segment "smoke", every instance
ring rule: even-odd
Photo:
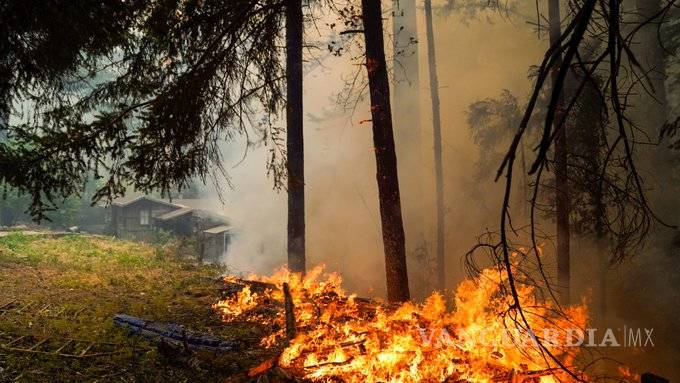
[[[365,75],[360,56],[347,55],[326,57],[320,65],[308,65],[305,77],[305,133],[307,266],[325,264],[328,270],[340,272],[349,290],[365,296],[385,296],[383,252],[370,121],[370,115],[366,99],[358,100],[355,109],[347,111],[338,105],[338,95],[358,71],[361,78]],[[435,17],[435,34],[442,114],[446,225],[447,287],[453,289],[465,276],[462,257],[477,242],[477,236],[486,230],[496,230],[500,217],[501,185],[494,182],[495,173],[477,177],[475,164],[480,155],[470,136],[466,111],[473,102],[498,95],[501,90],[508,89],[522,104],[531,90],[531,81],[526,77],[530,67],[540,62],[547,46],[545,39],[539,40],[531,27],[519,18],[508,19],[492,12],[481,19],[465,19],[461,16]],[[233,221],[234,237],[224,260],[230,272],[268,274],[286,264],[286,194],[273,189],[273,180],[267,177],[265,168],[268,152],[266,147],[251,149],[243,160],[244,141],[229,144],[225,164],[234,188],[222,190],[227,204],[218,208]],[[659,311],[660,315],[672,315],[653,320],[653,315],[639,315],[651,307],[673,307],[677,294],[663,285],[670,279],[653,277],[677,268],[678,261],[665,256],[656,255],[637,260],[619,269],[610,269],[608,278],[610,314],[603,322],[610,325],[625,322],[638,327],[662,326],[665,336],[678,329],[671,312]],[[420,103],[422,168],[417,174],[399,174],[399,178],[412,177],[423,184],[424,231],[431,255],[434,241],[434,190],[430,104],[424,35],[424,16],[418,13],[420,76],[420,95],[412,100]],[[594,245],[574,238],[573,257],[573,287],[576,295],[597,296],[599,249]],[[655,358],[662,374],[673,375],[665,360],[671,357],[658,348],[647,361]],[[516,9],[520,13],[532,15],[534,5],[528,3]],[[548,268],[555,267],[547,246],[546,264]],[[543,227],[549,234],[555,225],[543,221]],[[655,296],[664,304],[651,304],[650,299]],[[420,282],[412,278],[411,286],[414,291]],[[426,281],[433,276],[423,274],[420,279]],[[307,38],[317,38],[310,31]],[[407,232],[413,223],[406,222]],[[624,361],[632,363],[630,355]]]
[[[360,81],[366,75],[359,56],[346,55],[325,57],[319,66],[310,61],[305,76],[305,146],[307,251],[308,265],[325,264],[327,269],[340,272],[349,288],[361,295],[384,296],[384,265],[371,130],[369,110],[366,99],[358,100],[356,107],[345,111],[338,103],[338,96],[359,71]],[[493,13],[484,20],[462,20],[457,16],[435,17],[435,27],[440,85],[444,157],[448,288],[454,288],[463,277],[461,257],[475,242],[477,235],[496,224],[498,196],[491,175],[480,184],[473,176],[477,152],[471,140],[466,122],[466,111],[469,103],[498,94],[500,89],[509,89],[516,95],[526,95],[531,87],[526,75],[529,66],[537,62],[541,56],[545,45],[524,25],[515,25]],[[223,213],[234,221],[234,236],[225,260],[227,267],[236,272],[268,273],[286,264],[286,191],[273,191],[273,181],[266,176],[267,147],[252,149],[242,161],[243,141],[229,144],[225,162],[234,190],[222,190],[226,200]],[[423,184],[425,232],[428,247],[434,243],[434,185],[432,155],[432,135],[424,23],[424,17],[420,11],[418,15],[420,75],[420,96],[412,99],[421,105],[421,135],[422,169],[415,174],[399,174],[400,179],[413,178]],[[306,38],[317,39],[315,32],[309,32]],[[391,38],[386,36],[388,55]],[[312,52],[316,58],[325,54]]]
[[[262,147],[256,148],[242,160],[242,151],[247,143],[238,141],[231,143],[225,152],[231,154],[225,161],[228,165],[230,180],[234,187],[221,190],[224,204],[220,206],[225,216],[229,217],[232,227],[230,244],[223,260],[228,267],[230,273],[240,274],[257,273],[268,273],[275,268],[285,264],[286,246],[286,195],[273,189],[273,181],[264,176],[266,164],[266,148]]]

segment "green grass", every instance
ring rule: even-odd
[[[219,299],[218,285],[212,281],[222,272],[216,267],[199,265],[189,256],[182,254],[186,250],[176,244],[150,245],[101,237],[78,235],[55,237],[27,235],[16,232],[0,238],[0,307],[9,302],[15,302],[5,309],[0,309],[0,345],[20,336],[27,336],[37,340],[50,339],[44,344],[57,346],[66,339],[81,339],[120,344],[112,348],[122,352],[113,356],[79,360],[0,349],[0,381],[51,382],[69,381],[164,382],[199,381],[223,381],[225,377],[256,362],[262,351],[253,346],[251,354],[194,355],[191,364],[183,360],[170,360],[158,352],[152,344],[130,335],[113,325],[112,316],[118,312],[145,318],[183,324],[192,329],[213,333],[226,339],[252,339],[254,344],[263,331],[252,325],[224,325],[210,306]],[[149,349],[143,352],[132,352],[133,347]]]

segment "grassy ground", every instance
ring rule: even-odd
[[[51,382],[91,381],[144,382],[222,381],[226,377],[257,362],[263,355],[256,347],[246,347],[247,352],[235,354],[202,354],[189,358],[174,358],[158,351],[153,345],[114,326],[112,316],[118,312],[149,319],[179,323],[196,330],[213,333],[226,339],[239,339],[254,342],[263,334],[255,326],[243,324],[224,325],[210,307],[219,297],[218,285],[214,281],[221,271],[215,267],[198,265],[176,255],[184,251],[175,245],[154,246],[99,237],[71,235],[61,237],[29,236],[16,232],[0,238],[0,346],[22,336],[26,337],[13,345],[17,348],[27,348],[46,339],[36,350],[55,351],[70,339],[114,343],[114,345],[98,344],[89,351],[116,352],[111,355],[87,358],[74,358],[0,348],[0,381]],[[87,343],[71,342],[61,353],[79,354]]]

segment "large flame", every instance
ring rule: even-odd
[[[258,306],[272,303],[282,307],[284,300],[282,284],[288,282],[295,309],[297,335],[283,351],[278,364],[301,372],[305,377],[317,381],[339,379],[345,382],[492,382],[496,381],[521,382],[525,380],[533,382],[574,381],[574,377],[557,366],[572,367],[579,348],[567,346],[571,329],[583,329],[587,318],[585,305],[570,307],[560,312],[550,303],[538,299],[533,288],[521,285],[518,292],[530,332],[516,310],[510,310],[514,301],[502,288],[506,281],[503,273],[495,269],[484,270],[477,278],[464,281],[456,290],[454,298],[455,309],[449,310],[442,294],[434,293],[422,305],[408,302],[398,306],[388,305],[346,294],[341,287],[341,278],[335,273],[326,274],[320,266],[303,277],[283,270],[270,277],[248,277],[271,286],[255,293],[248,285],[215,305],[227,322],[246,315],[256,315],[259,321],[273,324],[280,330],[263,340],[264,345],[272,346],[285,337],[285,318],[280,309],[277,315],[255,314]],[[228,278],[226,282],[237,282],[235,278]]]

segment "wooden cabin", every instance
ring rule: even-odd
[[[112,234],[121,239],[134,240],[152,240],[158,228],[154,224],[154,218],[165,215],[166,214],[184,208],[183,206],[146,196],[141,196],[135,198],[124,200],[117,200],[112,203],[110,207],[110,222]]]
[[[120,239],[146,241],[151,241],[162,231],[169,233],[176,237],[185,238],[193,237],[198,239],[200,249],[197,249],[205,262],[214,263],[219,263],[227,250],[230,239],[229,221],[225,216],[209,211],[210,202],[203,200],[180,200],[171,202],[147,196],[140,196],[133,198],[116,200],[111,205],[107,216],[112,234]],[[194,206],[200,206],[207,209],[202,209]]]

